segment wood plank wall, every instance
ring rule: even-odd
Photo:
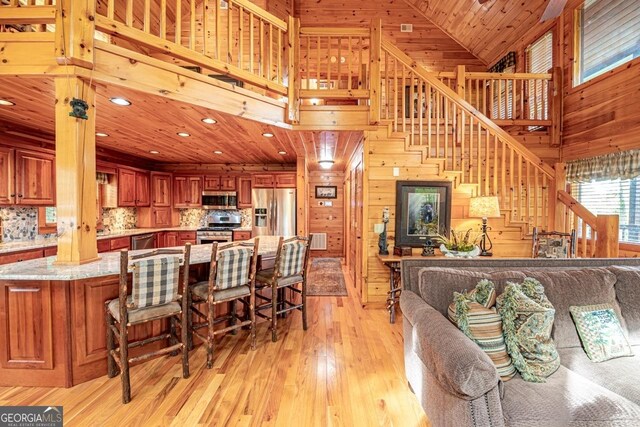
[[[344,257],[344,243],[345,245],[344,220],[345,213],[344,204],[344,172],[320,171],[313,171],[309,173],[309,197],[308,201],[309,209],[309,229],[310,233],[327,233],[327,251],[314,250],[310,254],[314,257]],[[315,186],[337,186],[337,199],[317,199],[315,196]],[[332,203],[331,207],[325,206],[321,206],[319,202],[326,202],[328,201]]]
[[[389,288],[388,269],[377,259],[378,245],[378,235],[373,232],[375,224],[381,222],[383,207],[390,207],[389,236],[395,236],[396,198],[396,181],[406,180],[425,181],[445,181],[436,162],[423,161],[419,152],[405,152],[403,139],[388,137],[386,128],[381,127],[376,131],[365,132],[364,150],[365,155],[365,202],[364,238],[366,262],[363,277],[369,303],[379,303],[384,301]],[[494,256],[511,256],[530,257],[531,241],[521,239],[521,228],[516,225],[508,225],[504,217],[490,220],[491,236],[494,243]],[[469,198],[475,190],[474,186],[462,185],[453,189],[452,202],[452,228],[460,230],[472,229],[480,231],[480,220],[467,218]],[[400,176],[393,177],[393,167],[400,168]],[[394,243],[392,238],[388,244],[391,251]],[[419,254],[420,250],[416,248],[415,253]]]

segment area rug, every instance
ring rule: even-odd
[[[348,296],[340,260],[335,258],[312,258],[308,275],[307,284],[307,295],[312,296]]]

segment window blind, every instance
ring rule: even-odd
[[[640,56],[640,10],[637,0],[586,0],[580,12],[580,79],[579,83],[587,81],[635,58]]]
[[[550,31],[526,48],[527,73],[548,73],[553,65],[553,33]],[[546,120],[548,117],[548,107],[547,103],[538,102],[529,104],[529,119],[535,119]],[[540,83],[536,84],[530,81],[528,85],[528,94],[530,99],[547,99],[543,97],[544,85]]]

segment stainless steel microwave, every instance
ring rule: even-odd
[[[237,208],[237,192],[213,191],[204,191],[202,194],[202,204],[204,209],[216,209],[229,210]]]

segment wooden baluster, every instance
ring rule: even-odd
[[[549,197],[547,187],[547,176],[542,172],[542,186],[540,191],[541,197],[541,216],[543,224],[544,229],[550,231],[548,225],[548,221],[549,215],[547,211],[547,198]],[[559,227],[555,228],[559,230]]]
[[[536,226],[540,226],[539,219],[540,218],[539,211],[539,191],[538,174],[538,170],[535,166],[533,169],[533,179],[534,201],[534,223]]]
[[[393,62],[393,75],[394,83],[393,85],[394,89],[393,104],[394,116],[393,127],[394,131],[398,132],[398,67],[398,62],[394,57]],[[350,82],[350,77],[349,80]]]
[[[410,123],[411,127],[410,134],[410,144],[415,146],[415,114],[416,116],[414,97],[415,97],[414,88],[414,75],[412,70],[410,73],[410,92],[409,101]]]
[[[269,23],[268,30],[269,28],[269,34],[267,50],[268,52],[268,70],[267,79],[272,81],[273,77],[273,69],[274,65],[273,56],[273,48],[274,44],[273,39],[273,34],[274,28],[273,24]]]
[[[491,119],[495,119],[494,104],[494,88],[495,82],[494,80],[490,80],[489,87],[489,98],[488,105],[489,113],[488,117]]]
[[[358,51],[358,88],[361,89],[365,89],[367,88],[365,84],[363,84],[363,75],[362,68],[364,65],[363,58],[364,40],[366,39],[358,37],[358,46],[359,44]]]
[[[310,89],[310,64],[311,46],[310,42],[311,38],[312,37],[308,36],[306,38],[307,43],[306,44],[306,89]]]
[[[402,132],[406,132],[407,106],[407,102],[405,94],[406,82],[405,68],[404,65],[401,65],[402,73],[402,87],[401,85],[402,91],[401,97],[402,111],[401,110],[402,117]]]
[[[233,64],[233,21],[232,23],[233,17],[233,5],[231,0],[227,0],[228,4],[227,15],[227,48],[226,63]]]
[[[485,138],[485,161],[483,167],[485,168],[484,173],[484,187],[485,195],[490,195],[490,182],[491,148],[490,143],[491,135],[487,128]]]
[[[390,69],[389,66],[389,57],[390,57],[389,53],[385,51],[384,54],[384,62],[385,66],[384,71],[384,95],[385,103],[384,101],[385,114],[385,118],[389,119],[389,89],[390,83],[388,75]],[[421,111],[421,103],[418,106],[420,113]],[[420,136],[420,145],[422,145],[422,140]]]
[[[202,45],[203,47],[202,51],[205,56],[211,56],[209,45],[209,41],[210,37],[209,32],[209,21],[208,17],[209,17],[208,13],[209,7],[209,0],[203,0],[202,7],[202,27],[203,41]],[[220,0],[213,0],[218,1]]]
[[[432,117],[434,114],[435,108],[437,108],[437,103],[433,96],[434,96],[434,92],[431,85],[425,82],[425,95],[427,122],[427,141],[429,156],[433,157],[431,152],[432,148],[432,134],[434,131],[432,124]],[[439,129],[438,124],[436,124],[435,131],[438,136]],[[436,115],[436,121],[437,119],[437,113]]]
[[[494,161],[493,166],[493,188],[491,194],[496,195],[498,194],[498,139],[497,135],[493,135],[493,157]]]
[[[331,66],[331,60],[332,44],[332,40],[331,36],[327,36],[327,42],[328,48],[326,57],[327,59],[327,89],[331,89],[331,71],[332,73]]]
[[[320,89],[320,79],[321,73],[320,75],[321,62],[320,57],[321,59],[321,40],[320,36],[317,36],[316,54],[317,58],[316,59],[316,90]]]
[[[215,33],[216,47],[215,58],[222,61],[221,42],[221,35],[222,17],[221,4],[220,0],[214,0],[216,5],[215,10],[216,11],[215,16]],[[250,17],[253,18],[253,13]]]
[[[527,199],[526,208],[526,214],[527,218],[526,221],[529,222],[531,221],[533,216],[532,213],[531,194],[532,196],[531,185],[531,164],[527,159],[526,164],[526,201]]]
[[[419,145],[423,147],[423,135],[424,131],[423,124],[423,115],[424,115],[422,106],[423,106],[424,99],[423,94],[424,96],[424,83],[422,79],[420,79],[418,85],[418,102],[417,106],[418,110],[418,117],[419,121],[418,125],[419,129]]]
[[[464,177],[464,165],[462,160],[464,156],[465,149],[466,129],[465,131],[466,116],[466,112],[463,110],[460,111],[461,121],[460,125],[461,129],[460,152],[460,158],[459,160],[456,151],[456,147],[454,144],[453,151],[453,158],[456,163],[454,163],[454,169],[462,171],[461,178],[461,183],[465,182]]]
[[[514,206],[515,208],[515,197],[514,176],[515,172],[514,167],[514,152],[513,148],[509,147],[509,176],[510,194],[510,198],[509,207],[512,213],[510,218],[514,219],[515,217]]]
[[[133,0],[126,0],[125,21],[126,26],[128,27],[132,27],[133,25]]]
[[[449,140],[448,134],[449,135],[450,126],[449,122],[450,114],[449,112],[450,104],[449,100],[447,98],[443,98],[444,102],[443,109],[444,137],[443,135],[444,143],[445,148],[448,144]],[[436,150],[438,154],[437,156],[440,157],[440,140],[439,135],[436,139]]]
[[[264,44],[264,32],[265,30],[264,25],[264,21],[258,17],[259,23],[259,33],[258,50],[259,54],[258,61],[259,72],[259,76],[266,78],[265,68],[266,66],[266,62],[264,56],[265,51]]]
[[[189,40],[189,49],[195,50],[196,28],[196,11],[195,0],[190,0],[190,17]],[[229,17],[231,14],[231,4],[230,0],[229,1],[229,11],[228,9]]]
[[[525,206],[523,198],[523,192],[527,189],[524,187],[524,183],[522,171],[522,155],[518,152],[517,161],[517,165],[518,169],[517,176],[517,180],[519,189],[518,194],[518,213],[519,219],[521,222],[524,218],[524,206]]]
[[[436,134],[436,157],[438,157],[438,154],[440,142],[440,129],[441,123],[440,125],[441,120],[440,120],[442,105],[442,98],[439,91],[432,88],[432,98],[430,95],[430,99],[432,99],[435,104],[435,110],[434,108],[436,120],[435,128]]]
[[[520,86],[520,90],[518,93],[520,97],[520,116],[523,120],[524,119],[526,118],[525,99],[526,95],[525,90],[525,80],[519,80]]]
[[[244,7],[239,6],[238,11],[238,53],[237,57],[238,61],[238,68],[243,69],[244,42]]]
[[[450,103],[452,109],[451,113],[452,125],[452,130],[451,147],[455,146],[457,137],[459,133],[457,127],[458,126],[457,119],[458,116],[457,111],[457,105],[453,103]],[[444,152],[445,166],[449,160],[449,144],[444,144]]]
[[[512,88],[511,86],[512,92],[512,110],[511,119],[515,119],[516,118],[517,110],[517,104],[516,85],[516,81],[514,78],[512,81]]]
[[[107,18],[111,20],[115,19],[114,18],[114,14],[115,2],[117,0],[108,0],[107,3]],[[17,2],[17,0],[12,0],[12,2]],[[59,1],[61,0],[57,0]]]
[[[337,65],[337,80],[336,89],[341,89],[340,84],[341,84],[342,74],[342,39],[339,35],[337,38],[337,55],[336,59]]]
[[[166,40],[167,18],[167,6],[166,1],[168,0],[161,0],[160,3],[160,38],[164,40]]]
[[[585,224],[584,220],[582,220],[581,223],[582,234],[581,243],[581,254],[583,258],[586,258],[587,254],[587,229],[588,225]]]
[[[543,103],[543,115],[542,119],[545,120],[549,120],[549,97],[550,93],[549,80],[544,80],[543,95],[544,102]]]
[[[251,74],[255,73],[254,62],[254,57],[255,53],[254,48],[254,16],[252,12],[249,12],[249,66]]]
[[[469,117],[468,136],[469,134],[468,149],[468,182],[472,184],[475,178],[473,170],[475,165],[476,171],[480,172],[481,166],[481,158],[478,151],[481,144],[480,138],[480,134],[474,135],[475,131],[474,118],[471,114]],[[473,158],[474,152],[474,142],[476,142],[476,149],[477,153],[475,163]],[[479,190],[478,195],[481,195]],[[464,165],[463,163],[463,169],[465,169]],[[463,153],[463,157],[466,155]]]
[[[507,207],[506,202],[507,198],[506,187],[506,143],[503,139],[501,142],[502,147],[501,158],[501,191],[500,195],[501,205],[503,209]]]
[[[480,92],[479,83],[480,83],[479,79],[475,79],[474,82],[476,94],[475,92],[476,104],[475,108],[482,112],[480,101]]]
[[[347,81],[348,79],[347,89],[349,90],[353,89],[352,80],[352,59],[353,53],[352,42],[352,38],[350,35],[348,38],[348,50],[347,54],[348,64],[348,70]],[[397,123],[396,125],[396,132],[397,130]]]
[[[144,7],[143,26],[143,30],[146,34],[150,33],[150,0],[144,0]]]
[[[182,0],[176,0],[175,5],[175,10],[176,8],[175,14],[176,18],[175,27],[175,31],[174,40],[176,44],[181,45],[182,27]],[[207,16],[203,14],[203,20]],[[206,33],[205,35],[205,41],[206,39]]]

